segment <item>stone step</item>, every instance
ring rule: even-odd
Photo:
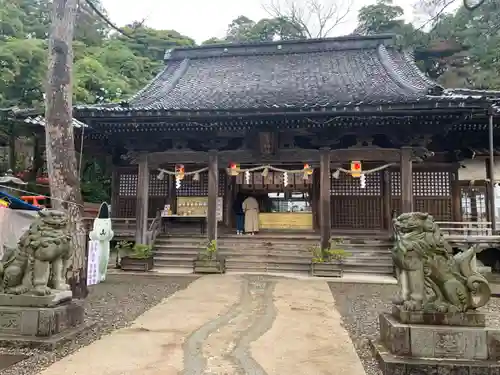
[[[193,268],[193,262],[194,258],[190,258],[168,257],[156,257],[155,255],[154,260],[154,266],[159,268],[163,267],[172,268]]]
[[[159,252],[155,251],[153,252],[155,260],[156,259],[165,258],[192,259],[196,258],[198,256],[198,252],[197,251],[193,252],[171,252],[165,251]]]

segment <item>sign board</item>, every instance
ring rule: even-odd
[[[99,267],[100,247],[99,241],[93,240],[88,241],[88,252],[87,275],[87,286],[98,284],[100,279],[99,271]]]
[[[207,195],[202,197],[177,197],[177,216],[185,216],[187,217],[192,216],[200,217],[198,216],[207,216],[208,204],[208,199]],[[223,197],[217,197],[216,206],[216,211],[217,221],[223,221]],[[162,216],[167,216],[162,213]]]

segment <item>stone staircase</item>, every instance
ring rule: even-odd
[[[311,258],[310,248],[319,243],[319,236],[313,233],[261,233],[255,236],[222,235],[218,240],[218,250],[220,255],[226,257],[226,272],[234,272],[278,273],[309,274]],[[349,234],[343,237],[345,243],[341,246],[349,255],[344,262],[344,273],[354,273],[384,275],[393,275],[393,267],[390,252],[391,244],[387,236]],[[192,272],[193,261],[206,242],[206,238],[201,236],[170,236],[161,235],[156,239],[154,252],[155,260],[155,268],[160,268],[186,272]]]

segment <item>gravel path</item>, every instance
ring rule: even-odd
[[[65,345],[53,352],[47,352],[36,350],[20,350],[0,348],[0,354],[26,354],[30,356],[27,360],[0,372],[0,375],[34,375],[55,361],[105,335],[116,329],[124,327],[140,315],[177,291],[186,288],[195,278],[188,276],[176,276],[170,277],[160,276],[124,275],[110,275],[105,283],[91,287],[90,293],[85,302],[86,312],[86,320],[96,322],[93,328],[79,335],[76,340]]]
[[[391,309],[391,301],[394,297],[397,291],[397,286],[393,285],[344,284],[338,283],[330,283],[330,288],[334,297],[337,308],[342,316],[344,328],[348,331],[354,344],[359,357],[362,361],[367,375],[382,375],[376,362],[373,357],[369,344],[369,339],[378,337],[379,333],[378,324],[378,317],[381,312],[389,312]],[[487,313],[487,324],[492,327],[500,328],[500,298],[492,298],[488,305],[480,311]]]

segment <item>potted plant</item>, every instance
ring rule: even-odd
[[[330,277],[343,277],[343,265],[345,258],[349,255],[345,250],[340,247],[343,243],[343,239],[339,238],[334,239],[332,238],[329,243],[329,247],[325,249],[321,249],[320,246],[314,246],[311,250],[312,255],[311,270],[311,276]]]
[[[121,269],[127,271],[141,271],[146,272],[153,269],[153,258],[152,247],[148,245],[142,244],[133,244],[129,242],[123,241],[116,246],[119,246],[118,250],[121,259],[120,264]]]
[[[215,240],[213,240],[208,242],[204,249],[199,253],[197,257],[194,261],[194,273],[214,274],[215,273],[225,273],[225,259],[218,256],[217,251],[217,245]]]

